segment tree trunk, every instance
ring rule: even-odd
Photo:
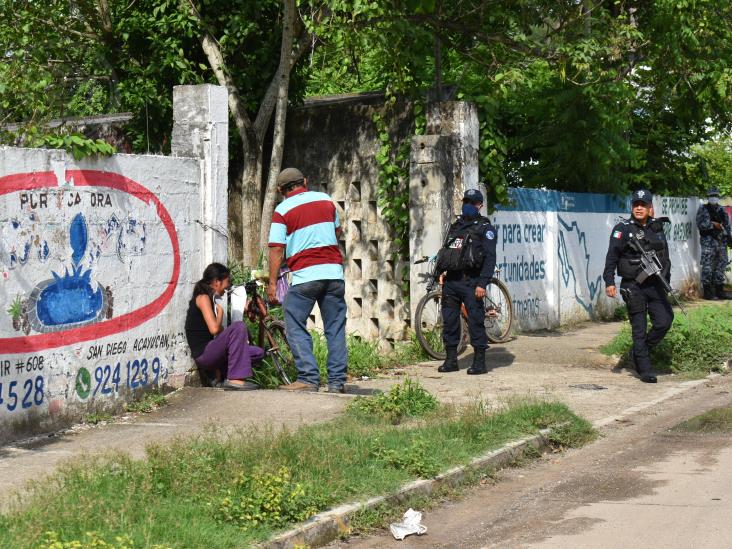
[[[242,141],[243,167],[241,179],[242,198],[241,202],[242,246],[242,263],[251,266],[255,264],[258,256],[258,241],[257,237],[261,208],[260,192],[262,151],[261,142],[254,131],[244,105],[232,78],[225,70],[225,62],[219,46],[214,37],[204,30],[200,38],[201,45],[219,85],[226,87],[228,91],[228,106]],[[204,26],[201,16],[192,0],[181,0],[181,5],[200,22],[202,30]],[[229,248],[236,249],[235,245]]]
[[[280,60],[276,77],[278,88],[272,151],[267,184],[265,190],[261,216],[261,225],[259,242],[261,248],[267,245],[271,221],[276,195],[276,180],[281,168],[283,152],[288,96],[296,8],[294,0],[283,0],[284,11]]]

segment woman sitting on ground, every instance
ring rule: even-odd
[[[234,322],[224,330],[222,326],[224,313],[222,306],[216,302],[216,297],[221,297],[230,285],[230,270],[220,263],[212,263],[204,270],[202,279],[196,283],[188,309],[185,324],[186,337],[203,382],[210,381],[213,386],[234,390],[249,390],[258,389],[257,385],[245,379],[252,376],[252,361],[260,361],[265,353],[260,347],[249,345],[248,332],[244,323],[240,321]],[[215,375],[215,380],[211,380],[210,374]]]

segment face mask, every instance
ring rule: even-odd
[[[709,197],[708,199],[708,203],[714,205],[718,205],[719,203],[719,197]]]
[[[462,215],[465,217],[470,218],[479,217],[479,209],[475,205],[468,203],[462,205]]]

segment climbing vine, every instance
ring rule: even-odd
[[[377,185],[377,200],[383,218],[392,229],[396,250],[395,255],[404,258],[409,257],[409,162],[412,135],[422,135],[425,129],[426,121],[423,103],[415,102],[412,107],[412,121],[411,131],[403,138],[392,139],[389,129],[389,123],[395,119],[397,100],[394,94],[388,94],[383,110],[374,114],[373,118],[377,131],[380,147],[376,157],[379,169]]]

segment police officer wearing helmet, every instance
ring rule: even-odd
[[[663,226],[667,219],[656,220],[649,216],[652,206],[652,194],[644,189],[634,191],[632,198],[632,214],[630,218],[617,224],[612,230],[603,276],[606,287],[606,295],[614,299],[618,293],[615,284],[615,271],[621,278],[620,293],[627,306],[632,332],[633,346],[630,357],[642,381],[648,383],[656,383],[657,379],[650,362],[649,351],[661,341],[670,328],[673,320],[673,312],[666,296],[666,292],[657,277],[653,276],[638,284],[635,279],[641,271],[640,254],[629,246],[630,238],[638,238],[644,250],[653,250],[662,264],[662,276],[670,282],[670,262],[668,245],[664,235]],[[646,313],[650,316],[652,324],[650,331],[646,332],[647,324]]]
[[[730,299],[724,291],[725,273],[728,263],[727,256],[727,247],[732,245],[732,233],[730,229],[730,221],[723,207],[719,205],[720,193],[719,188],[712,187],[707,191],[708,203],[700,206],[696,216],[696,223],[700,233],[701,255],[701,278],[704,299]]]
[[[474,351],[473,361],[466,373],[473,375],[486,373],[485,353],[488,342],[485,327],[485,311],[483,301],[488,283],[494,273],[496,262],[496,231],[488,218],[480,215],[480,209],[483,204],[483,195],[478,189],[470,189],[464,192],[462,213],[449,229],[445,244],[438,254],[437,263],[437,270],[446,272],[442,295],[443,339],[447,355],[445,362],[437,370],[441,372],[452,372],[458,370],[457,349],[460,339],[460,308],[463,303],[468,311],[468,322],[470,338]]]

